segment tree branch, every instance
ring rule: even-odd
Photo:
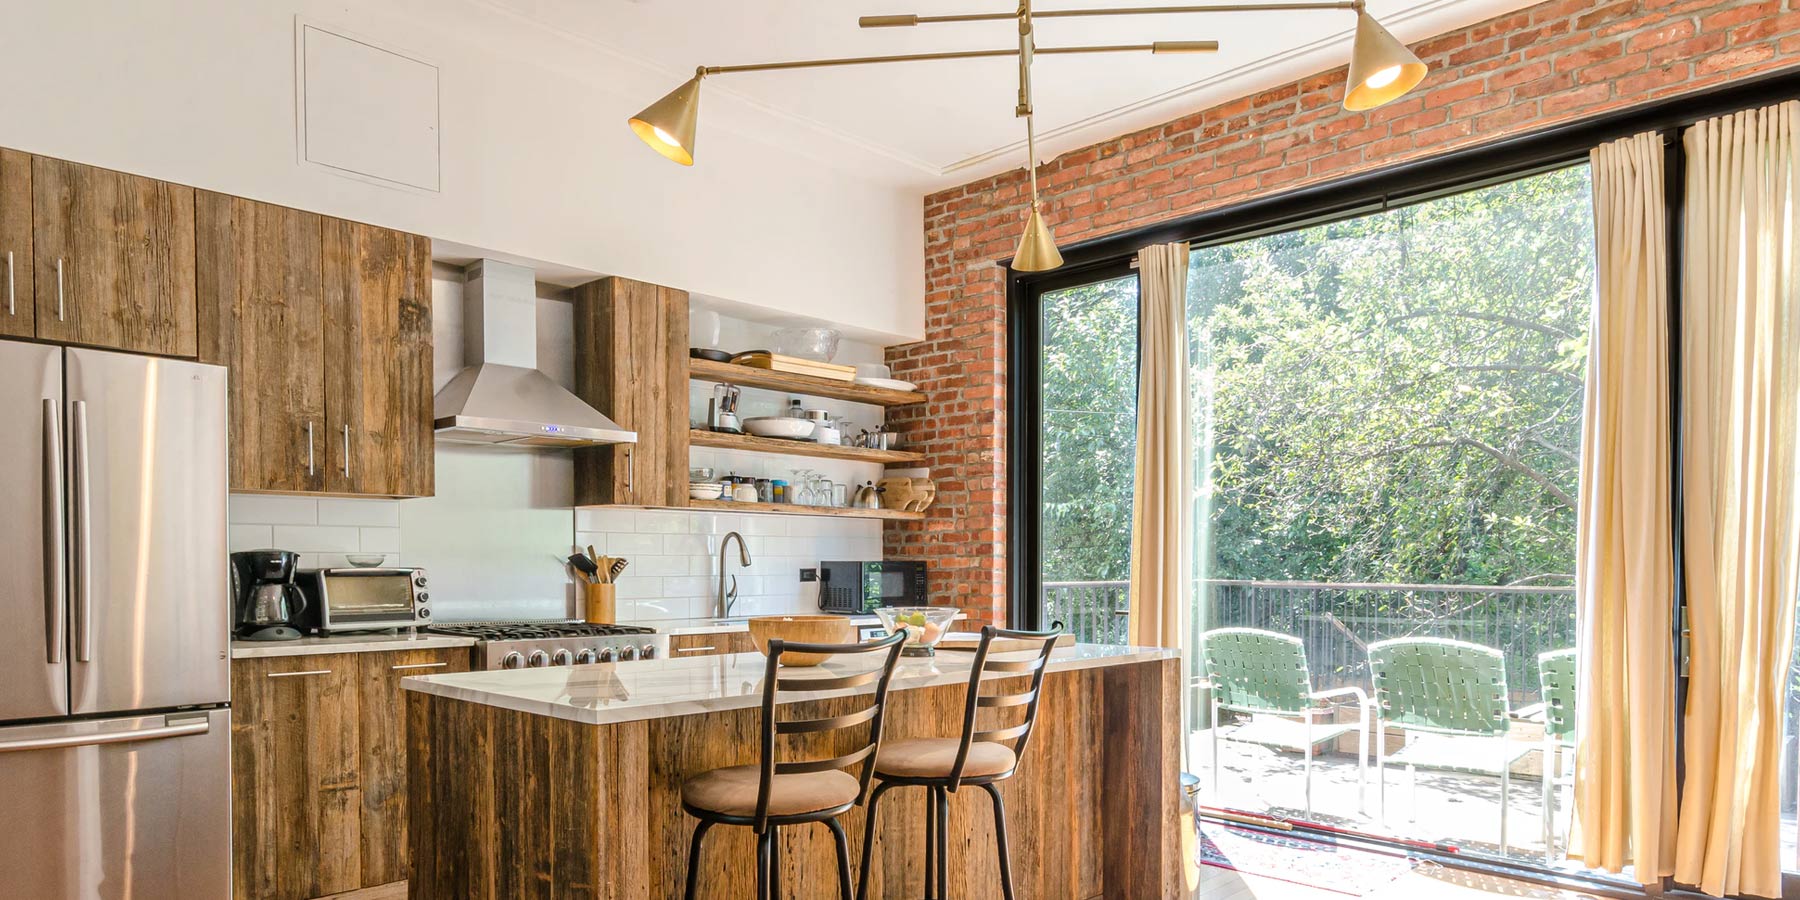
[[[1449,310],[1434,308],[1425,308],[1389,320],[1390,324],[1417,318],[1432,316],[1472,319],[1506,325],[1519,329],[1531,331],[1560,339],[1572,339],[1576,335],[1555,326],[1511,316],[1465,310]]]

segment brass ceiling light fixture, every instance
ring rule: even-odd
[[[1036,55],[1147,52],[1160,55],[1217,52],[1217,41],[1158,41],[1149,43],[1038,48],[1033,37],[1033,19],[1044,18],[1201,13],[1335,10],[1356,12],[1357,20],[1343,104],[1348,111],[1363,111],[1391,102],[1418,86],[1428,71],[1423,62],[1365,11],[1365,0],[1074,9],[1033,12],[1030,0],[1021,0],[1015,12],[933,15],[901,14],[860,17],[859,24],[863,28],[909,27],[927,24],[1017,20],[1019,41],[1018,48],[820,59],[725,66],[700,66],[691,79],[628,120],[633,132],[656,152],[682,165],[693,166],[701,82],[709,75],[871,64],[994,57],[1017,57],[1019,65],[1019,92],[1015,115],[1025,119],[1031,203],[1025,227],[1011,267],[1018,271],[1047,271],[1063,265],[1049,226],[1042,216],[1038,195],[1034,121],[1030,83],[1031,66]]]

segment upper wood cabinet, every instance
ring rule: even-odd
[[[200,359],[230,368],[231,486],[233,490],[316,491],[325,490],[327,424],[324,379],[324,297],[320,250],[326,220],[314,214],[204,191],[198,195],[197,232]]]
[[[0,148],[0,264],[4,281],[0,283],[0,336],[31,337],[35,335],[35,296],[34,292],[31,159],[29,154]]]
[[[430,496],[434,489],[433,371],[429,240],[415,235],[339,220],[328,220],[324,233],[325,337],[325,392],[329,440],[327,489],[334,493],[416,496]]]
[[[199,358],[231,368],[232,490],[250,492],[310,492],[398,497],[431,495],[434,489],[429,241],[422,237],[203,191],[198,202]]]
[[[44,157],[33,157],[31,171],[35,332],[40,339],[162,355],[192,357],[197,353],[195,290],[195,200],[192,188]]]
[[[637,444],[583,449],[575,451],[575,493],[577,505],[611,504],[678,507],[687,505],[687,473],[689,444],[687,354],[688,295],[684,291],[610,276],[575,288],[576,394],[637,436]]]

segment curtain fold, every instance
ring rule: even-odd
[[[1186,324],[1186,286],[1189,252],[1186,242],[1149,246],[1138,252],[1140,347],[1127,638],[1131,645],[1181,648],[1183,643],[1191,583],[1192,453],[1189,420],[1189,353]]]
[[[1591,154],[1596,234],[1597,294],[1592,320],[1583,425],[1578,514],[1577,607],[1581,666],[1575,801],[1579,825],[1577,856],[1592,866],[1616,872],[1631,864],[1640,883],[1650,884],[1673,873],[1675,838],[1674,670],[1671,656],[1673,591],[1668,306],[1663,150],[1657,134],[1643,134],[1597,147]]]
[[[1796,414],[1800,407],[1800,280],[1795,276],[1800,237],[1795,221],[1800,162],[1800,101],[1704,121],[1686,131],[1687,176],[1682,331],[1682,398],[1685,578],[1692,640],[1684,761],[1687,767],[1678,830],[1675,879],[1716,895],[1781,896],[1781,871],[1778,796],[1784,690],[1792,648],[1800,519],[1796,514]]]

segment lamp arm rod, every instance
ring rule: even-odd
[[[1319,2],[1300,2],[1184,5],[1163,7],[1088,8],[1081,9],[1033,11],[1032,16],[1043,18],[1233,12],[1332,10],[1353,10],[1361,8],[1365,0],[1319,0]],[[966,14],[928,15],[904,14],[865,16],[859,18],[859,25],[864,28],[901,27],[929,24],[1011,20],[1016,18],[1016,13],[972,13]]]
[[[1019,48],[994,50],[959,51],[883,56],[821,59],[723,66],[701,66],[700,73],[706,75],[875,64],[975,58],[1014,57],[1020,54]],[[1047,48],[1035,48],[1033,52],[1038,55],[1058,55],[1126,52],[1178,53],[1211,52],[1218,50],[1217,41],[1160,41],[1151,43],[1118,45],[1097,45]]]

